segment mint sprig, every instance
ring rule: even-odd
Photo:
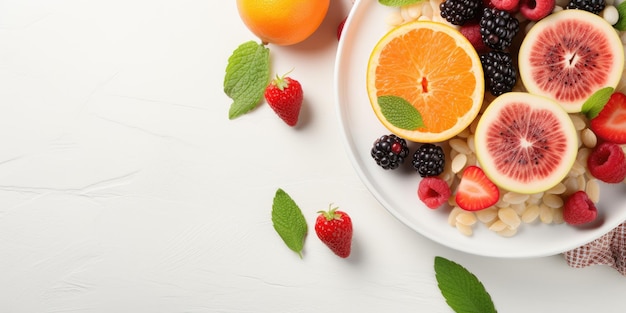
[[[224,80],[224,91],[233,101],[229,110],[229,119],[234,119],[248,112],[253,109],[260,103],[270,78],[270,66],[269,49],[262,44],[253,41],[249,41],[240,45],[229,57]]]
[[[614,87],[606,87],[600,89],[591,95],[583,104],[581,109],[581,113],[585,114],[590,120],[596,117],[604,107],[609,100],[614,91]]]
[[[408,5],[424,1],[425,0],[379,0],[379,3],[386,6],[398,7],[401,6]]]
[[[302,212],[295,202],[286,192],[279,188],[276,192],[273,200],[272,211],[272,220],[274,228],[279,235],[288,247],[295,252],[302,258],[302,251],[304,244],[304,240],[307,233],[307,224]]]
[[[406,100],[398,96],[386,95],[384,96],[380,96],[377,100],[383,115],[391,124],[399,128],[407,130],[413,130],[424,126],[422,117],[420,112]]]
[[[459,264],[442,257],[436,256],[434,266],[439,289],[450,307],[457,313],[495,313],[497,312],[490,296],[476,276]]]

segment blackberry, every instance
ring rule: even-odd
[[[492,51],[480,55],[480,59],[482,64],[485,80],[488,89],[492,95],[497,96],[511,91],[516,83],[516,70],[513,65],[511,54],[501,51]]]
[[[437,176],[443,172],[445,164],[445,156],[443,151],[441,147],[433,144],[428,143],[420,146],[415,152],[413,156],[412,164],[414,169],[419,173],[421,177]]]
[[[567,4],[566,9],[579,9],[587,11],[595,14],[599,14],[605,7],[606,3],[605,4],[605,0],[572,0]]]
[[[481,37],[485,45],[495,50],[504,50],[510,46],[513,38],[519,32],[519,21],[513,16],[507,12],[493,8],[484,8],[479,24],[480,28]]]
[[[444,0],[440,5],[440,13],[441,17],[445,19],[450,23],[456,25],[463,25],[466,21],[476,18],[480,13],[480,9],[482,6],[482,0]]]
[[[390,135],[383,135],[375,141],[371,150],[371,155],[379,166],[380,166],[384,169],[396,169],[403,163],[405,158],[409,155],[409,150],[405,140],[392,134]]]

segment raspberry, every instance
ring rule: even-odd
[[[492,7],[497,9],[506,11],[511,12],[515,11],[518,7],[520,0],[490,0],[489,3]]]
[[[583,191],[577,191],[568,197],[564,204],[563,211],[563,218],[565,222],[571,225],[579,225],[591,222],[596,219],[597,215],[597,209],[594,204],[589,198],[587,194]]]
[[[442,18],[446,19],[450,23],[456,25],[463,25],[467,21],[473,19],[479,15],[482,4],[482,0],[445,0],[439,6],[440,10],[440,14]]]
[[[567,4],[566,9],[579,9],[587,11],[595,14],[599,14],[605,7],[606,3],[605,0],[572,0]]]
[[[626,177],[626,156],[620,146],[614,143],[608,142],[603,142],[595,147],[589,156],[587,164],[589,171],[593,176],[602,181],[608,183],[618,183],[623,181]]]
[[[447,183],[442,179],[438,177],[425,177],[420,181],[417,192],[419,198],[428,208],[435,209],[447,202],[451,194],[451,190]]]
[[[516,83],[516,70],[513,64],[512,58],[509,53],[501,51],[490,51],[490,52],[480,55],[480,59],[482,64],[485,80],[488,89],[493,96],[498,96],[504,93],[509,92],[512,90]]]
[[[392,134],[390,135],[383,135],[375,141],[371,150],[371,155],[379,166],[380,166],[384,169],[397,169],[401,163],[402,164],[409,153],[409,149],[405,140]]]
[[[424,144],[417,149],[413,156],[412,164],[414,169],[419,173],[421,177],[437,176],[443,172],[445,163],[445,156],[442,148],[436,145],[428,143],[429,144]]]
[[[521,0],[519,10],[522,15],[528,19],[532,21],[537,21],[547,16],[554,10],[555,6],[555,0]]]
[[[480,31],[484,44],[495,50],[504,50],[510,46],[513,39],[519,30],[519,21],[512,15],[507,12],[493,8],[484,8],[482,16],[480,20]]]

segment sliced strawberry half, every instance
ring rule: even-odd
[[[490,207],[499,201],[499,189],[486,175],[482,169],[476,166],[469,166],[464,170],[463,175],[457,189],[456,198],[456,204],[463,209],[469,211],[478,211]]]
[[[591,120],[590,127],[597,136],[605,140],[618,144],[622,144],[626,143],[626,95],[620,92],[616,92],[611,95],[609,100],[597,116]]]

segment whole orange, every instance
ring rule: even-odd
[[[328,10],[330,0],[237,0],[237,5],[240,16],[243,21],[248,28],[265,43],[270,43],[278,45],[290,45],[298,43],[309,37],[319,26],[322,22]]]

